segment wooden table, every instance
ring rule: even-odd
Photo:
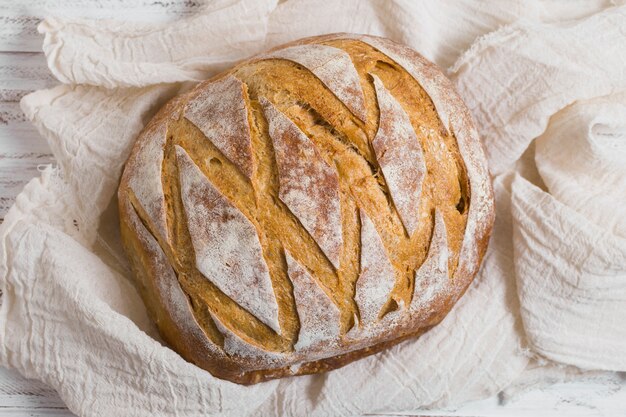
[[[42,38],[35,29],[42,17],[50,15],[96,18],[120,18],[129,20],[158,22],[169,21],[197,12],[202,6],[202,1],[188,0],[0,0],[0,221],[13,203],[16,196],[27,182],[38,174],[38,167],[54,162],[49,147],[23,115],[19,106],[19,99],[31,91],[56,85],[56,81],[47,68],[41,49]],[[468,404],[455,410],[436,410],[427,414],[465,416],[523,416],[554,415],[562,416],[587,415],[626,416],[626,377],[555,385],[543,389],[529,392],[514,401],[503,404],[499,396]],[[12,371],[0,367],[0,416],[72,416],[54,390],[43,383],[26,379]]]

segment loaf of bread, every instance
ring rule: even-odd
[[[383,38],[362,35],[336,34],[300,40],[251,58],[170,101],[143,130],[126,165],[118,192],[122,238],[142,296],[165,341],[184,357],[218,377],[246,384],[280,377],[328,371],[420,334],[440,322],[467,288],[480,266],[494,219],[493,195],[484,155],[469,113],[449,81],[437,68],[412,49]]]

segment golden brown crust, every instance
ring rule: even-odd
[[[441,72],[412,50],[384,39],[360,35],[339,34],[303,39],[252,58],[169,102],[143,130],[128,161],[118,190],[122,237],[142,296],[164,339],[184,357],[221,378],[248,384],[286,376],[316,373],[334,369],[418,335],[440,322],[470,284],[482,260],[493,222],[493,196],[484,157],[468,111]]]

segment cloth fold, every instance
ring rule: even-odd
[[[626,7],[610,7],[622,2],[447,1],[419,4],[407,1],[348,1],[323,4],[318,0],[254,1],[213,1],[199,16],[166,25],[46,19],[40,26],[49,67],[63,85],[24,97],[21,108],[51,146],[58,164],[27,184],[0,227],[0,290],[0,364],[53,385],[74,413],[82,416],[271,415],[316,416],[415,413],[421,409],[447,406],[492,395],[518,381],[525,387],[540,383],[540,375],[585,375],[576,368],[550,365],[552,360],[588,369],[623,370],[626,335],[619,325],[626,316],[624,210],[624,108],[626,45]],[[246,387],[222,381],[188,363],[162,344],[133,285],[119,240],[114,194],[121,170],[137,134],[162,103],[185,87],[180,82],[205,78],[264,48],[304,36],[339,31],[372,33],[405,42],[444,67],[453,64],[449,72],[473,114],[490,160],[496,195],[497,218],[487,255],[474,283],[443,322],[419,338],[326,374],[285,379]]]
[[[90,20],[68,20],[60,18],[48,18],[39,25],[38,30],[45,35],[43,45],[49,68],[60,82],[68,84],[87,84],[109,88],[128,87],[138,87],[189,80],[199,81],[205,79],[207,72],[215,73],[230,67],[237,61],[262,50],[270,12],[276,7],[277,0],[240,1],[236,0],[218,0],[206,5],[203,13],[174,24],[157,24],[103,20],[95,22]]]
[[[512,208],[515,226],[513,230],[516,274],[522,308],[521,313],[529,342],[534,350],[546,357],[556,361],[576,365],[587,369],[626,370],[626,330],[623,325],[626,320],[626,239],[614,235],[589,221],[584,215],[561,203],[552,196],[518,176],[513,185]]]
[[[506,26],[480,39],[450,69],[456,76],[458,91],[468,104],[476,120],[479,132],[485,146],[491,172],[497,175],[511,168],[533,140],[544,132],[552,115],[574,102],[626,90],[626,73],[623,69],[624,63],[624,24],[626,13],[623,7],[609,9],[579,21],[554,24],[544,24],[527,21]]]

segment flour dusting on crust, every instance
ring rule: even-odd
[[[261,247],[256,230],[246,217],[223,196],[211,183],[182,148],[177,145],[176,154],[180,175],[181,193],[189,230],[196,257],[196,263],[198,270],[228,296],[279,333],[278,308],[274,294],[268,269],[264,260]]]
[[[287,253],[286,257],[288,268],[288,273],[294,288],[294,296],[300,322],[300,330],[297,342],[294,346],[295,351],[299,351],[318,347],[322,342],[329,343],[337,340],[340,330],[340,313],[338,309],[303,267]]]
[[[184,117],[192,123],[232,162],[250,179],[252,173],[252,164],[251,137],[247,110],[244,95],[244,86],[240,81],[232,76],[227,76],[219,80],[204,84],[202,89],[189,100],[184,109]]]
[[[178,281],[175,273],[159,244],[142,223],[134,210],[127,210],[130,229],[134,230],[146,251],[150,255],[149,259],[155,272],[154,277],[156,294],[167,313],[171,318],[173,324],[178,327],[180,332],[184,333],[188,339],[188,344],[194,344],[214,353],[221,353],[221,348],[212,343],[206,336],[194,317],[187,297],[184,293]]]
[[[326,45],[314,44],[298,45],[278,50],[262,56],[261,58],[278,58],[292,61],[303,66],[313,73],[346,107],[362,121],[366,121],[366,111],[363,94],[358,73],[349,55],[343,50]]]
[[[402,107],[385,87],[377,76],[373,75],[380,114],[379,128],[372,143],[377,158],[395,205],[410,237],[417,228],[419,221],[419,209],[422,185],[426,170],[425,161],[420,143],[412,126],[409,118]]]
[[[435,65],[426,60],[416,52],[407,47],[385,39],[372,36],[362,35],[355,38],[363,41],[381,52],[390,58],[402,67],[418,82],[434,103],[436,110],[446,132],[448,131],[450,115],[447,112],[451,110],[446,103],[449,101],[451,83],[440,71]],[[442,85],[445,83],[449,85]]]
[[[361,228],[361,272],[356,284],[356,292],[355,299],[359,308],[362,325],[368,325],[376,322],[381,309],[388,299],[395,282],[395,272],[384,249],[383,243],[373,223],[362,209],[360,210]]]
[[[465,277],[472,276],[479,270],[479,243],[489,235],[494,219],[494,205],[493,192],[486,159],[476,130],[469,112],[452,84],[435,65],[431,63],[415,51],[408,47],[383,38],[365,35],[338,35],[337,38],[346,38],[357,39],[370,45],[390,58],[406,70],[422,87],[431,98],[445,129],[456,137],[460,154],[464,162],[470,186],[470,199],[466,226],[458,264],[454,277],[464,278],[453,280],[458,293],[464,288]]]
[[[272,364],[284,359],[284,355],[279,354],[266,351],[256,347],[246,342],[222,324],[218,317],[215,315],[211,314],[217,328],[221,332],[224,337],[224,352],[230,356],[238,356],[244,358],[253,360],[255,362],[262,361],[265,366],[272,367]]]
[[[161,177],[163,158],[163,149],[165,145],[167,124],[161,123],[151,128],[148,128],[142,133],[143,139],[140,144],[141,148],[136,154],[133,167],[133,175],[129,175],[128,185],[147,214],[155,226],[156,230],[166,242],[169,238],[167,228],[165,209],[165,199]]]
[[[416,310],[425,308],[440,292],[446,289],[449,283],[449,270],[448,265],[449,257],[449,253],[446,228],[444,219],[440,210],[436,210],[434,229],[427,258],[415,273],[415,285],[413,299],[411,303],[410,310]]]
[[[309,138],[288,118],[271,104],[268,100],[260,98],[264,113],[269,125],[269,133],[274,145],[279,174],[279,197],[301,222],[333,264],[338,268],[340,251],[342,243],[342,234],[338,176],[334,167],[327,165]]]

